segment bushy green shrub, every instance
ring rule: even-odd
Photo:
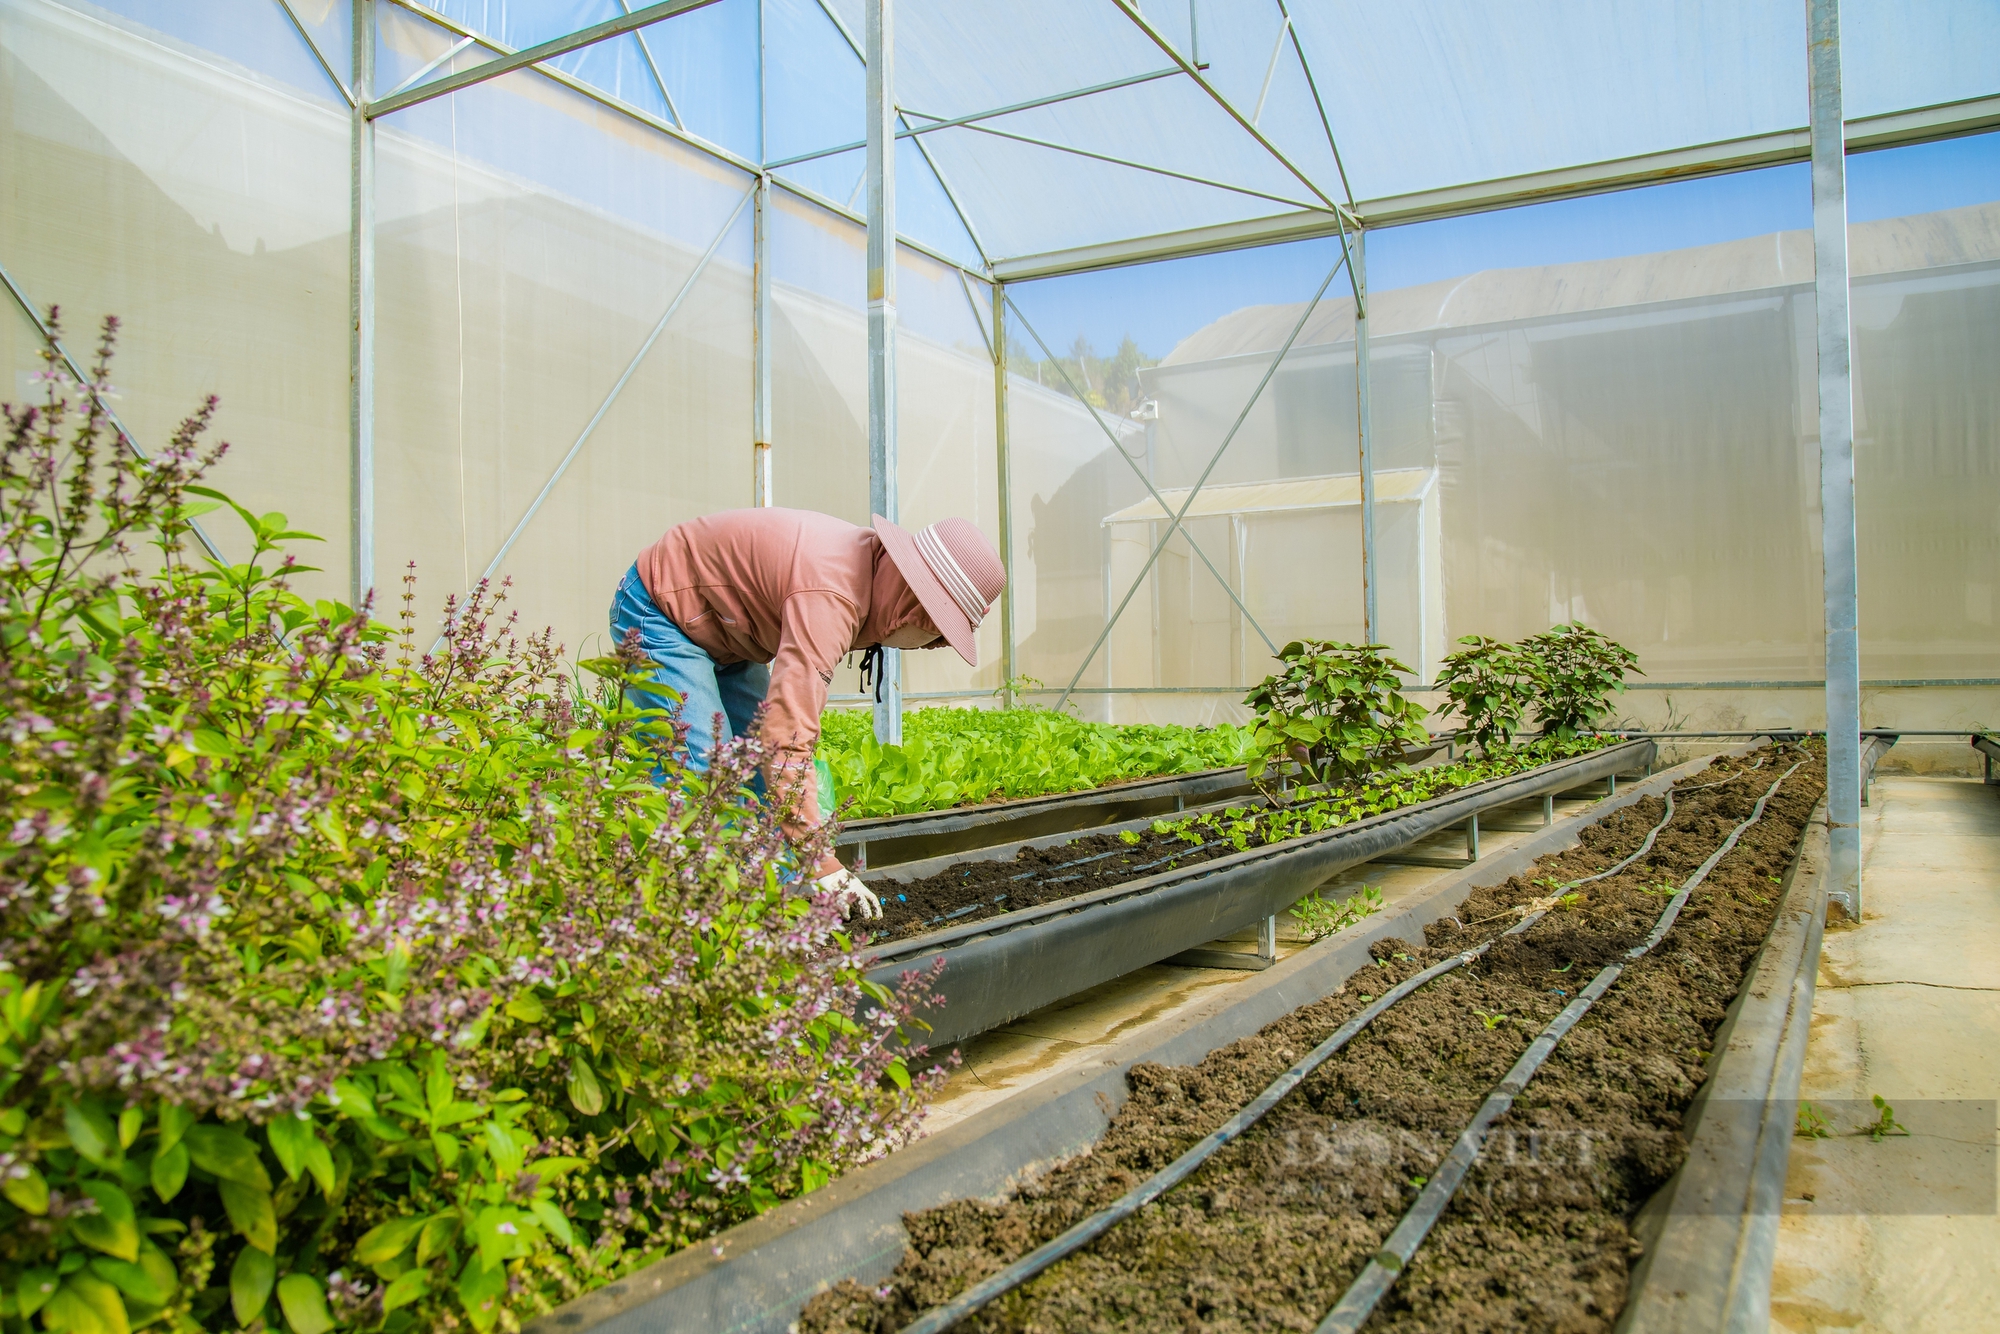
[[[1525,638],[1517,648],[1532,662],[1539,719],[1546,734],[1559,737],[1572,736],[1594,728],[1608,714],[1610,695],[1623,691],[1626,673],[1640,674],[1637,654],[1598,631],[1577,621]]]
[[[1445,657],[1436,683],[1448,696],[1470,738],[1488,755],[1511,744],[1528,708],[1536,701],[1539,678],[1539,662],[1521,648],[1486,636],[1466,635],[1457,641],[1466,647]]]
[[[1277,654],[1285,666],[1251,691],[1244,701],[1255,715],[1253,740],[1258,756],[1249,763],[1253,780],[1274,763],[1296,762],[1313,783],[1341,783],[1399,762],[1407,746],[1424,744],[1430,738],[1421,721],[1429,710],[1401,695],[1398,674],[1413,675],[1408,667],[1390,656],[1386,645],[1357,645],[1331,641],[1292,641]]]
[[[7,411],[0,477],[0,1202],[0,1315],[9,1329],[363,1329],[502,1328],[804,1190],[908,1138],[941,1071],[916,1072],[898,1029],[934,977],[909,976],[894,994],[865,984],[833,903],[804,894],[778,821],[742,793],[759,757],[755,741],[733,743],[704,779],[672,762],[673,724],[622,702],[637,647],[591,665],[602,686],[581,690],[546,634],[518,639],[487,588],[447,604],[442,650],[423,655],[407,591],[400,636],[346,607],[297,598],[284,518],[236,510],[255,539],[251,559],[225,568],[190,560],[181,549],[202,490],[212,398],[149,463],[115,438],[99,405],[114,326],[108,323],[89,386],[72,383],[48,354],[43,403]]]
[[[1226,725],[1211,728],[1087,723],[1058,712],[1036,708],[995,711],[964,708],[929,708],[906,714],[901,746],[881,746],[874,737],[871,714],[861,710],[831,710],[823,716],[819,754],[829,765],[847,819],[946,808],[970,802],[1020,798],[1087,789],[1136,778],[1242,764],[1249,756],[1249,729]]]

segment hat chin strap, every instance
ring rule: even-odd
[[[884,680],[884,647],[878,643],[864,650],[860,666],[861,682],[864,692],[869,691],[872,677],[874,702],[879,703],[883,702],[882,691]]]

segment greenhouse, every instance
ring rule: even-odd
[[[2000,1302],[2000,1078],[1985,1004],[2000,934],[2000,10],[1986,0],[1364,6],[1325,0],[657,0],[0,0],[0,349],[9,370],[0,560],[10,842],[0,854],[0,1322],[8,1331],[558,1329],[1966,1330]]]

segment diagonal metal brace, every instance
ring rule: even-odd
[[[1165,511],[1170,508],[1150,478],[1133,461],[1106,426],[1095,408],[1085,399],[1063,366],[1011,297],[1007,296],[1005,300],[1057,370],[1071,390],[1089,411],[1120,457],[1146,487],[1153,500]],[[1190,532],[1184,532],[1183,536],[1247,621],[1275,656],[1278,648]]]
[[[80,365],[54,333],[37,308],[5,268],[0,265],[0,278],[22,311],[35,325],[43,341],[52,347],[61,358],[75,382],[88,393],[122,440],[139,460],[146,461],[149,457],[118,415],[92,384]],[[229,566],[220,549],[197,519],[189,519],[189,528],[213,561],[225,568]]]
[[[355,104],[354,93],[338,75],[291,7],[289,0],[276,0],[290,24],[304,42],[318,64],[351,109]]]
[[[1344,220],[1359,225],[1350,212],[1326,193],[1247,118],[1184,56],[1145,18],[1135,0],[1112,0],[1113,5],[1184,72],[1279,165],[1322,201],[1323,206],[1342,216]]]
[[[1180,508],[1173,516],[1167,531],[1153,547],[1144,565],[1115,612],[1111,615],[1061,696],[1056,709],[1061,709],[1140,587],[1205,485],[1222,455],[1233,441],[1332,282],[1349,260],[1343,238],[1342,253],[1329,270],[1222,441],[1216,449]]]
[[[756,193],[755,182],[737,205],[695,265],[657,323],[635,353],[630,362],[485,569],[481,578],[486,581],[496,573],[507,555],[615,402],[695,285]]]

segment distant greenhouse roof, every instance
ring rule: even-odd
[[[1375,337],[1584,313],[1590,311],[1759,291],[1813,281],[1812,235],[1796,229],[1680,250],[1566,264],[1489,270],[1423,285],[1370,292],[1370,334]],[[2000,262],[2000,204],[1980,205],[1858,224],[1851,227],[1850,264],[1854,278],[1962,264]],[[1281,346],[1305,307],[1304,302],[1244,307],[1184,338],[1159,364],[1162,369],[1272,351]],[[1298,339],[1298,346],[1321,345],[1353,338],[1352,297],[1322,298]]]

